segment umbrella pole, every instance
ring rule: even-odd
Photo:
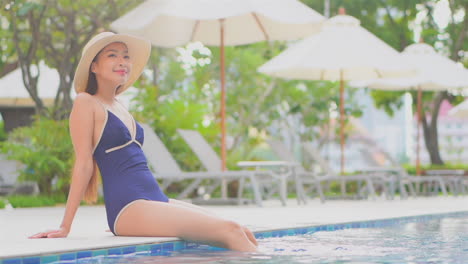
[[[343,70],[340,70],[340,137],[341,157],[340,161],[341,169],[341,175],[345,174],[344,173],[344,166],[345,162],[344,147],[345,142],[344,131],[344,123],[345,119],[344,112],[344,85]]]
[[[416,175],[421,175],[420,160],[420,130],[421,122],[422,116],[421,118],[422,106],[422,91],[420,86],[418,86],[417,101],[417,131],[416,129],[417,135],[416,155]]]
[[[221,163],[222,161],[221,167],[222,171],[226,171],[226,137],[225,114],[225,65],[224,42],[224,19],[220,19],[220,61],[221,95],[221,105],[220,110],[221,120],[220,124],[221,128]],[[222,180],[221,190],[222,198],[227,198],[227,183],[226,178]]]

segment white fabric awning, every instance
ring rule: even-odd
[[[346,15],[337,15],[324,23],[320,32],[300,41],[260,67],[258,71],[269,75],[289,79],[316,80],[341,80],[359,80],[394,77],[414,74],[410,67],[406,66],[403,62],[400,54],[387,44],[360,26],[360,22],[356,18]]]
[[[357,86],[365,86],[373,89],[388,90],[415,90],[419,89],[427,91],[440,91],[454,89],[463,89],[468,88],[468,71],[463,66],[436,52],[430,45],[423,43],[411,44],[401,53],[405,64],[409,65],[418,71],[414,77],[372,80],[361,82],[351,82],[350,85]]]
[[[301,38],[316,32],[324,17],[304,4],[296,0],[148,0],[112,23],[111,28],[117,32],[141,36],[151,41],[153,45],[164,47],[174,47],[184,45],[189,42],[199,41],[206,45],[220,46],[220,19],[224,19],[224,42],[226,46],[252,43],[267,40],[291,40]]]

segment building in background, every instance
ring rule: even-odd
[[[363,115],[359,118],[350,118],[351,131],[345,146],[345,171],[355,171],[369,167],[384,166],[391,166],[395,163],[404,163],[409,162],[410,151],[408,146],[411,145],[411,125],[412,115],[407,113],[411,108],[411,98],[407,95],[403,98],[404,104],[401,108],[396,110],[392,118],[384,111],[376,108],[372,99],[369,93],[366,89],[359,89],[354,97],[359,98],[359,103],[362,107]],[[337,139],[330,135],[330,140],[323,147],[319,148],[320,154],[327,161],[330,168],[337,172],[340,168],[340,146]]]
[[[468,118],[463,118],[450,116],[448,113],[453,107],[448,101],[444,101],[441,105],[438,118],[438,129],[439,149],[442,160],[446,163],[462,163],[468,161]],[[420,133],[420,156],[421,164],[430,164],[430,158],[424,142],[423,132],[421,128]],[[416,124],[416,116],[414,116],[412,124],[413,130],[412,137],[412,141],[416,142],[417,135]],[[414,142],[412,149],[411,161],[415,162],[416,156],[416,145]]]

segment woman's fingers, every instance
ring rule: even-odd
[[[30,239],[43,238],[48,238],[63,237],[66,235],[62,234],[62,231],[60,230],[53,230],[55,231],[50,231],[42,232],[35,234],[29,237]]]
[[[52,232],[47,235],[47,238],[58,238],[65,237],[65,236],[62,232],[58,231],[54,232]]]
[[[38,233],[31,236],[28,238],[43,238],[44,237],[44,233],[42,232],[40,233]]]

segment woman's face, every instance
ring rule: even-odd
[[[100,51],[96,59],[92,64],[91,71],[95,73],[98,83],[107,83],[116,87],[125,84],[128,80],[129,76],[132,66],[132,62],[128,52],[127,46],[124,43],[116,42],[108,45]]]

